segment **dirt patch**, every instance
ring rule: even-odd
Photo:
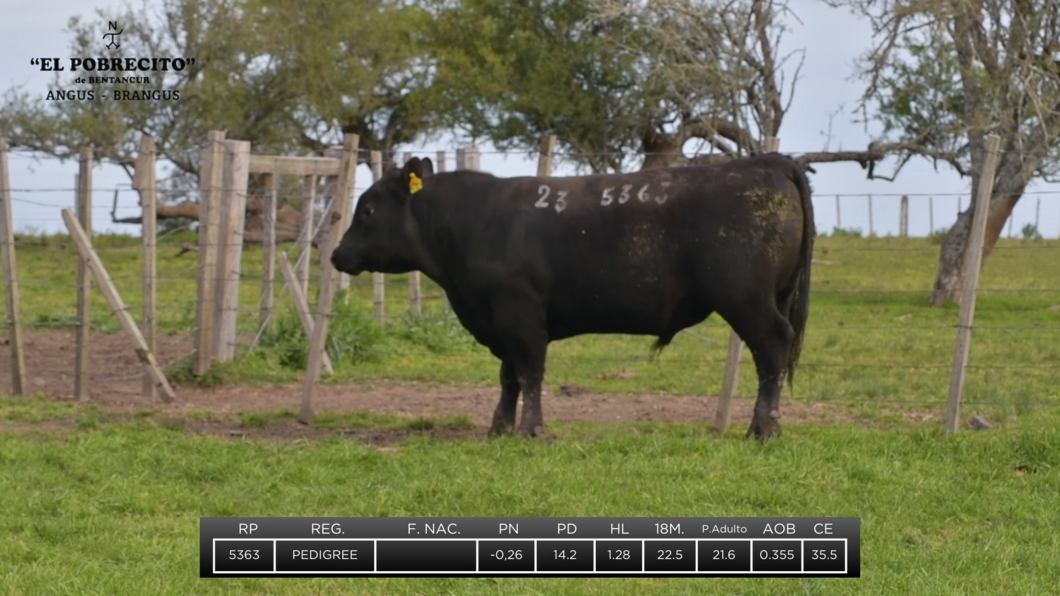
[[[312,439],[338,435],[368,440],[374,444],[391,444],[412,436],[484,437],[499,397],[499,389],[428,383],[380,381],[321,386],[313,406],[316,413],[364,411],[413,418],[467,416],[476,427],[469,430],[438,429],[393,431],[367,430],[328,431],[287,419],[260,426],[241,426],[237,421],[198,420],[189,413],[206,411],[223,417],[244,412],[272,412],[283,409],[298,410],[302,391],[301,383],[220,386],[211,388],[176,387],[177,399],[171,404],[142,397],[141,365],[122,334],[93,334],[88,401],[109,412],[128,415],[147,409],[157,410],[154,419],[181,421],[193,432],[236,438],[247,437],[279,440]],[[546,427],[550,421],[623,423],[649,421],[713,424],[717,397],[654,393],[616,394],[563,386],[543,392]],[[25,342],[30,391],[43,393],[61,401],[72,400],[74,347],[72,330],[26,332]],[[851,408],[828,402],[804,402],[784,398],[781,407],[784,424],[867,424],[866,420]],[[162,336],[158,342],[159,361],[166,364],[192,354],[191,336]],[[731,426],[745,429],[751,422],[753,399],[740,398],[733,401]],[[894,412],[913,423],[933,419],[937,412],[909,411]],[[10,391],[9,359],[0,359],[0,390]]]
[[[76,343],[73,329],[23,331],[23,342],[27,374],[23,389],[28,393],[40,393],[62,400],[69,400],[73,398]],[[122,333],[91,333],[89,341],[89,355],[87,388],[90,402],[98,403],[113,399],[135,399],[142,394],[142,366],[127,337]],[[172,335],[161,334],[156,339],[156,358],[163,367],[193,354],[193,341],[190,334]],[[0,391],[11,393],[11,362],[6,356],[0,359]]]

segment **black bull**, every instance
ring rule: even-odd
[[[814,228],[810,189],[801,165],[776,153],[711,165],[576,177],[522,177],[505,179],[470,170],[434,174],[431,160],[415,158],[385,175],[360,196],[351,225],[330,258],[337,269],[353,276],[365,271],[396,274],[419,270],[444,288],[455,315],[473,336],[499,359],[501,394],[489,434],[511,433],[515,428],[518,395],[524,396],[519,432],[533,436],[543,431],[541,388],[549,342],[588,333],[619,333],[657,336],[656,350],[668,345],[679,331],[699,323],[715,312],[725,319],[751,349],[760,380],[749,436],[766,437],[779,435],[779,401],[785,375],[791,383],[807,318]]]

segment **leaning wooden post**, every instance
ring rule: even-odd
[[[217,261],[219,230],[219,198],[223,179],[224,131],[211,130],[208,134],[208,144],[200,151],[199,236],[199,262],[195,346],[196,353],[192,373],[200,377],[211,368],[213,356],[214,303],[217,272]]]
[[[409,288],[410,311],[415,315],[422,314],[421,271],[413,271],[408,274]],[[403,158],[405,163],[412,159],[413,155],[411,152],[405,152]]]
[[[286,253],[281,251],[278,256],[281,273],[285,279],[286,285],[290,292],[295,306],[296,312],[302,324],[306,337],[311,339],[313,332],[314,324],[307,297],[303,291]],[[326,350],[321,354],[323,372],[329,375],[335,373]]]
[[[143,304],[142,333],[148,352],[156,353],[156,326],[157,228],[156,202],[157,192],[155,166],[155,145],[153,137],[149,135],[142,135],[134,171],[133,189],[138,192],[142,209],[143,279]],[[152,399],[157,395],[151,374],[145,371],[143,379],[143,394],[145,398]]]
[[[77,275],[77,321],[75,343],[74,400],[85,403],[89,399],[88,384],[88,371],[90,358],[89,349],[89,339],[91,327],[91,282],[86,260],[82,258],[78,260]],[[93,153],[91,148],[85,147],[80,150],[79,171],[77,178],[76,211],[80,226],[85,230],[86,240],[91,247],[92,239],[92,177]]]
[[[20,316],[20,297],[18,288],[16,258],[13,227],[8,159],[8,141],[4,138],[0,138],[0,258],[2,262],[6,293],[6,313],[9,345],[11,358],[12,390],[14,395],[23,395],[26,372]]]
[[[732,329],[730,337],[721,391],[715,415],[715,428],[718,433],[725,433],[731,421],[731,406],[738,386],[740,363],[744,345],[738,334]],[[776,152],[779,148],[779,138],[773,137],[766,137],[763,142],[763,150],[767,153]]]
[[[380,323],[385,323],[385,277],[383,273],[372,273],[373,287],[373,297],[374,317]],[[370,151],[370,165],[374,182],[379,180],[382,176],[382,151]]]
[[[991,135],[986,138],[986,158],[983,165],[974,207],[966,258],[964,262],[963,281],[957,337],[946,413],[945,428],[947,433],[954,433],[958,430],[960,406],[963,393],[970,347],[972,327],[976,301],[976,293],[982,259],[982,253],[997,162],[1000,139],[999,135]]]
[[[81,257],[86,260],[89,268],[123,330],[131,341],[139,359],[154,382],[163,400],[168,403],[174,399],[175,395],[157,362],[152,352],[148,350],[143,337],[98,256],[90,246],[87,236],[74,215],[68,208],[61,211],[65,224],[79,251]]]
[[[903,195],[901,198],[900,209],[899,236],[904,238],[908,236],[908,214],[909,200],[907,195]]]
[[[312,402],[315,394],[323,359],[328,328],[336,271],[329,260],[345,223],[350,222],[352,188],[354,184],[357,162],[357,149],[360,138],[355,134],[345,134],[337,186],[336,205],[341,218],[324,238],[320,250],[318,301],[308,355],[307,371],[304,379],[302,400],[298,420],[307,425],[313,418]]]
[[[226,140],[224,142],[222,188],[218,203],[213,207],[219,211],[218,221],[217,282],[215,299],[213,352],[215,362],[227,362],[234,359],[235,351],[242,255],[243,250],[248,181],[250,165],[250,141]]]
[[[297,278],[303,294],[308,294],[309,285],[310,258],[301,259],[301,253],[311,251],[311,244],[314,233],[314,219],[317,184],[317,176],[310,175],[305,178],[305,193],[303,199],[302,220],[297,245],[299,259],[296,263],[296,270]]]

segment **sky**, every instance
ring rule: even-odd
[[[792,0],[790,6],[801,22],[790,20],[781,50],[805,50],[805,59],[793,100],[780,133],[781,152],[799,153],[824,149],[832,113],[830,149],[864,149],[878,131],[856,122],[853,112],[864,85],[854,77],[856,58],[868,49],[872,34],[868,23],[844,9],[833,9],[818,0]],[[927,160],[915,160],[907,164],[896,181],[867,180],[864,171],[855,163],[815,164],[816,174],[811,175],[818,231],[830,231],[837,225],[837,194],[842,228],[859,228],[867,234],[870,228],[870,194],[872,230],[878,235],[898,234],[900,195],[909,194],[909,234],[920,237],[929,233],[931,221],[936,229],[951,226],[960,206],[967,206],[970,182],[943,165],[937,172]],[[53,75],[30,64],[31,58],[49,56],[68,58],[69,35],[65,30],[68,19],[76,15],[91,17],[95,9],[118,5],[112,2],[89,3],[84,0],[0,0],[0,92],[16,85],[34,92],[45,93]],[[78,164],[16,153],[10,156],[13,214],[16,232],[65,232],[59,210],[74,207],[73,187]],[[110,223],[110,213],[115,189],[119,189],[118,217],[139,215],[136,194],[130,190],[128,175],[116,166],[98,165],[93,172],[94,230],[139,235],[139,226]],[[1036,182],[1017,206],[1005,235],[1037,220],[1040,232],[1049,239],[1060,236],[1060,186]],[[482,169],[500,176],[533,175],[536,171],[536,160],[521,154],[498,155],[491,146],[482,145]],[[399,148],[433,156],[435,151],[445,149],[452,155],[456,145],[444,139],[425,146]],[[362,165],[357,171],[357,192],[369,185],[370,172]],[[553,175],[573,175],[573,169],[558,163]]]

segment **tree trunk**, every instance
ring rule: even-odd
[[[938,271],[931,299],[932,306],[940,306],[948,302],[959,303],[963,284],[963,265],[966,259],[970,227],[975,202],[959,215],[957,221],[944,237],[941,248]],[[993,198],[989,209],[983,249],[983,266],[999,238],[1005,224],[1021,194],[1010,194],[1001,198]]]

